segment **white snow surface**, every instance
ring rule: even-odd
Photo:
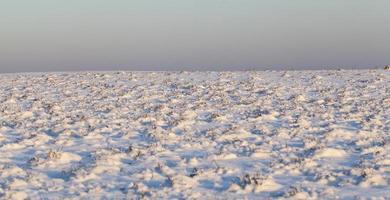
[[[234,199],[267,199],[271,198],[312,199],[352,199],[367,198],[390,199],[390,71],[378,70],[333,70],[329,71],[186,72],[98,72],[7,74],[0,75],[0,199]]]

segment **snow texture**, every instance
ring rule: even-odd
[[[390,71],[380,70],[336,70],[332,71],[270,71],[248,72],[98,72],[7,74],[0,75],[0,199],[142,199],[261,199],[276,198],[307,199],[352,199],[367,198],[390,199]]]

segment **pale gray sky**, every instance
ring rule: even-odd
[[[90,70],[140,70],[203,69],[216,70],[231,69],[297,68],[324,67],[370,67],[390,64],[390,0],[317,0],[135,0],[0,0],[0,72]]]

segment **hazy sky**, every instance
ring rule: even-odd
[[[192,69],[246,69],[316,67],[340,67],[370,67],[378,65],[390,64],[390,0],[384,0],[203,0],[0,0],[0,72],[29,71],[101,70],[131,69],[142,70]]]

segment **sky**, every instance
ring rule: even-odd
[[[0,0],[0,73],[10,72],[109,70],[219,70],[286,69],[368,68],[390,64],[390,0],[384,0],[207,0],[46,0]]]

